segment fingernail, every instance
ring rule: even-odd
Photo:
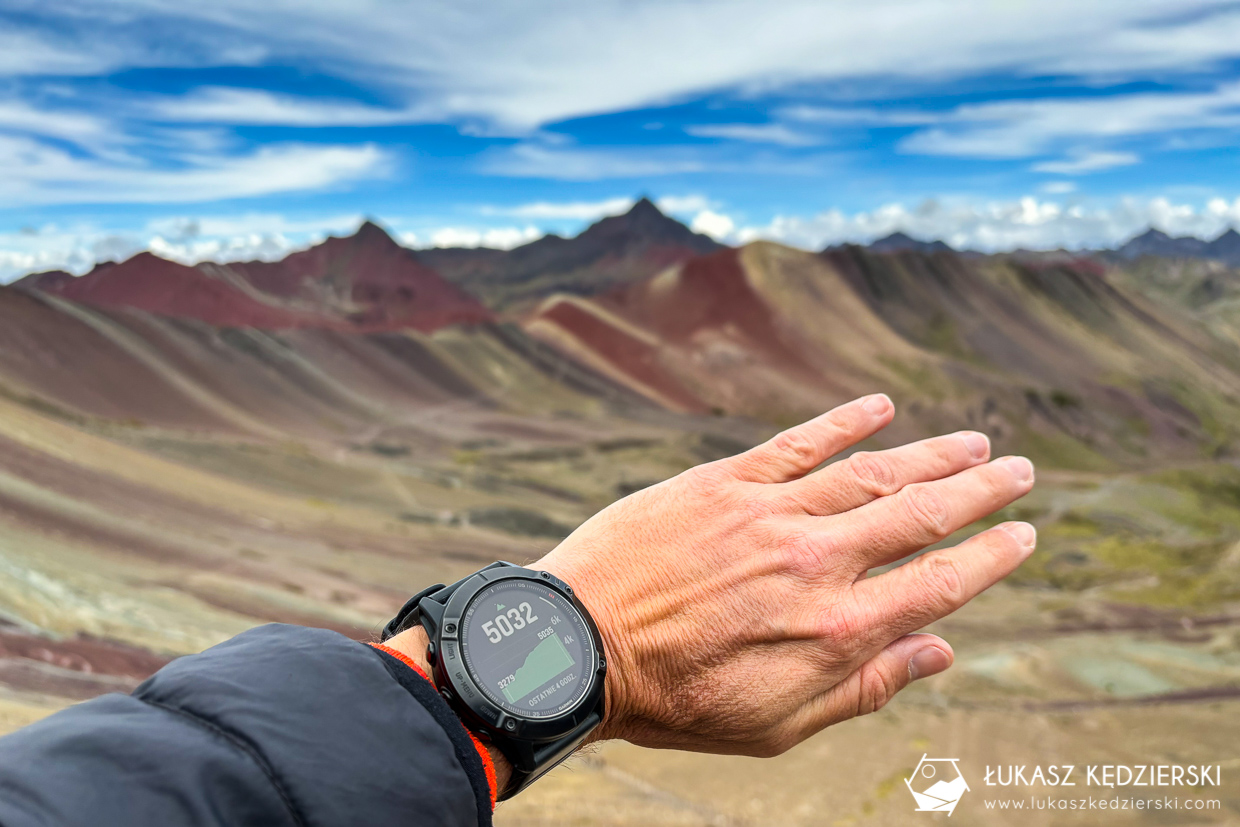
[[[998,460],[1017,480],[1024,482],[1031,481],[1034,476],[1034,469],[1033,465],[1027,458],[1016,456],[1012,456]]]
[[[1014,538],[1025,550],[1032,550],[1036,544],[1036,528],[1027,522],[1010,522],[1002,525],[1001,528]]]
[[[937,647],[932,646],[920,650],[911,658],[908,664],[908,672],[911,681],[937,674],[947,669],[950,664],[950,658],[943,650]]]
[[[891,400],[884,394],[876,394],[865,398],[862,406],[865,411],[873,415],[881,415],[886,413],[892,406]]]
[[[975,459],[981,459],[985,457],[989,454],[990,441],[986,435],[976,432],[969,431],[961,434],[962,439],[971,456]]]

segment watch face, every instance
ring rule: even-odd
[[[464,663],[474,681],[491,701],[511,714],[528,718],[552,718],[572,710],[588,692],[594,677],[595,653],[590,631],[582,615],[568,600],[546,585],[536,581],[515,579],[499,581],[478,593],[466,608],[461,621],[461,650]]]

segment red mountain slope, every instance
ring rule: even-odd
[[[301,307],[310,308],[342,318],[355,328],[370,331],[410,327],[427,332],[451,324],[491,322],[493,314],[469,294],[441,278],[437,272],[419,261],[414,253],[401,247],[377,225],[366,221],[353,237],[330,238],[315,247],[293,254],[278,262],[248,262],[225,265],[221,268],[237,274],[259,291]]]
[[[264,302],[236,286],[211,276],[196,267],[190,267],[160,258],[150,253],[142,253],[122,263],[101,266],[81,277],[42,285],[40,289],[84,304],[110,308],[131,308],[168,316],[199,319],[214,325],[236,327],[282,328],[323,325],[327,320]]]
[[[103,264],[78,279],[64,274],[43,274],[22,281],[24,286],[98,307],[138,309],[165,316],[195,319],[217,326],[275,329],[318,327],[345,331],[374,332],[411,328],[426,332],[450,325],[489,322],[495,317],[481,303],[421,263],[374,224],[366,222],[352,238],[333,238],[278,262],[203,263],[191,268],[145,252],[119,264]]]

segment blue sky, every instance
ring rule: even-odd
[[[1240,219],[1240,2],[1109,0],[871,0],[867,2],[574,2],[270,0],[261,4],[216,0],[199,8],[169,0],[0,2],[0,282],[39,268],[84,268],[147,248],[177,259],[275,257],[374,216],[411,246],[478,244],[511,246],[549,231],[570,233],[644,194],[704,232],[734,244],[762,236],[812,248],[845,240],[866,241],[898,229],[979,249],[1111,246],[1147,226],[1211,237]]]

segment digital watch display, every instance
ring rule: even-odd
[[[419,623],[425,628],[429,641],[427,652],[437,690],[467,726],[493,742],[513,766],[512,781],[500,797],[509,798],[571,754],[603,720],[606,665],[601,637],[594,622],[569,585],[545,571],[534,571],[498,562],[449,586],[434,586],[411,598],[384,630],[384,640]]]
[[[471,600],[462,617],[461,653],[466,667],[483,694],[510,714],[532,718],[554,717],[572,709],[586,694],[594,676],[589,630],[581,614],[568,600],[543,583],[519,579],[501,581],[482,590]]]

